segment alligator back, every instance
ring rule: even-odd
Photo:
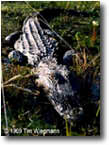
[[[47,58],[53,56],[54,53],[57,48],[57,44],[58,44],[56,40],[53,36],[51,31],[48,29],[44,29],[42,28],[38,19],[37,15],[33,16],[30,16],[26,18],[23,24],[22,33],[19,37],[19,38],[14,44],[15,51],[16,50],[20,52],[28,58],[28,64],[32,65],[34,66],[38,64],[42,58],[46,57]],[[10,34],[8,37],[8,39],[12,37]]]

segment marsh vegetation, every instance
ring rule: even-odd
[[[63,2],[12,2],[1,2],[1,50],[2,68],[3,82],[5,83],[10,79],[17,75],[22,75],[11,83],[16,84],[19,88],[12,87],[7,83],[8,87],[4,87],[4,91],[6,103],[7,117],[8,121],[9,135],[12,136],[37,136],[39,135],[33,131],[28,132],[26,131],[15,133],[12,130],[16,129],[25,128],[32,130],[39,129],[58,129],[61,131],[59,133],[51,134],[47,133],[43,134],[43,133],[39,134],[43,136],[45,135],[68,136],[96,136],[100,135],[100,3],[98,2]],[[7,46],[5,39],[6,36],[15,31],[21,30],[23,22],[26,17],[34,12],[38,11],[39,12],[43,10],[48,8],[54,10],[58,9],[64,10],[58,15],[56,12],[56,16],[49,20],[49,23],[52,29],[56,31],[60,36],[68,42],[77,53],[78,55],[73,58],[73,64],[70,68],[77,76],[79,80],[81,88],[80,94],[81,96],[81,102],[85,111],[83,119],[79,121],[72,126],[65,120],[60,117],[54,110],[53,108],[45,98],[40,97],[45,95],[39,90],[36,90],[33,83],[33,78],[28,79],[27,75],[31,75],[31,67],[25,66],[16,65],[11,63],[6,63],[8,57],[8,53],[12,50],[11,46]],[[6,128],[5,124],[4,111],[3,100],[2,98],[1,112],[2,135],[6,135],[4,129]],[[59,41],[60,51],[59,53],[63,53],[63,50],[69,50],[61,40],[57,40]],[[19,89],[20,87],[31,89],[35,94],[38,91],[40,91],[39,97],[37,97],[33,94],[23,90]],[[47,17],[49,18],[49,14]]]

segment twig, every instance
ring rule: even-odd
[[[5,88],[9,87],[13,87],[19,90],[27,92],[33,95],[37,96],[41,93],[39,91],[33,92],[29,89],[28,88],[24,88],[17,86],[14,84],[10,84],[2,86]]]
[[[4,130],[4,134],[5,132],[6,136],[9,136],[8,123],[7,113],[6,106],[5,96],[4,91],[3,80],[2,69],[1,67],[1,83],[2,81],[1,87],[2,93],[3,101],[4,115],[6,128]],[[2,67],[2,65],[0,66]]]
[[[13,77],[7,81],[3,83],[5,85],[23,76],[21,75],[17,75]]]
[[[36,9],[31,6],[27,1],[23,1],[35,12],[36,12]]]
[[[90,61],[89,65],[95,62],[97,58],[98,59],[100,57],[100,53],[99,53]]]
[[[63,42],[64,42],[65,45],[71,49],[73,49],[71,45],[64,39],[54,30],[52,29],[54,28],[51,28],[46,19],[46,22],[45,22],[41,19],[42,22],[47,26],[48,26],[49,30],[50,28],[54,34]],[[45,19],[40,13],[39,15],[45,20]]]
[[[20,78],[28,78],[36,75],[34,74],[29,74],[25,76],[18,74],[20,75],[17,75],[13,77],[7,81],[3,83],[5,85],[10,83],[11,82],[16,80]]]
[[[51,29],[54,34],[63,42],[64,42],[65,45],[71,49],[73,49],[72,46],[55,31],[53,30],[53,28],[50,27],[49,23],[47,21],[40,13],[37,14],[42,18],[41,20],[46,26],[48,26],[49,29]],[[25,2],[34,11],[36,12],[36,9],[31,6],[28,2],[25,1]],[[43,19],[43,20],[42,20]]]
[[[98,53],[87,65],[85,70],[92,64],[100,57],[100,53]]]

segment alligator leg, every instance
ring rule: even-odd
[[[14,32],[9,35],[5,38],[6,43],[10,46],[14,48],[14,43],[15,45],[16,39],[17,41],[22,33],[21,31],[17,31],[15,32]]]

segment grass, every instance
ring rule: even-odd
[[[73,66],[70,66],[71,71],[74,71],[78,77],[81,84],[81,90],[80,94],[82,99],[81,100],[82,105],[85,109],[85,114],[84,121],[76,122],[73,127],[69,125],[68,121],[60,118],[46,99],[41,97],[44,95],[42,91],[38,98],[35,96],[26,92],[21,91],[12,87],[6,88],[4,89],[5,93],[7,110],[8,120],[10,135],[25,136],[30,136],[28,135],[37,136],[34,132],[30,133],[25,132],[19,133],[15,133],[11,132],[11,129],[22,128],[27,128],[33,130],[37,128],[42,129],[59,129],[61,133],[55,134],[40,134],[42,135],[73,136],[96,136],[100,135],[100,95],[98,100],[92,102],[91,98],[93,94],[90,90],[90,84],[96,84],[100,87],[97,79],[100,73],[100,2],[73,2],[69,1],[67,2],[6,2],[1,2],[1,13],[2,11],[1,20],[1,30],[2,34],[1,38],[2,44],[1,43],[2,49],[1,53],[2,55],[2,60],[8,57],[8,53],[13,49],[6,45],[4,40],[6,36],[13,32],[17,30],[21,30],[24,19],[34,11],[40,11],[46,8],[59,8],[67,10],[71,9],[81,13],[83,12],[88,13],[89,16],[85,17],[81,16],[68,15],[66,12],[54,18],[49,22],[50,26],[68,42],[77,52],[77,56],[73,57]],[[5,82],[16,75],[20,75],[25,76],[31,73],[31,68],[27,66],[22,66],[11,64],[7,66],[6,64],[2,64],[3,80]],[[36,90],[33,82],[33,78],[27,79],[27,78],[20,78],[12,82],[20,87],[31,89],[34,93]],[[2,101],[1,111],[2,135],[4,135],[5,124],[3,108],[3,103]],[[59,40],[60,50],[68,49],[63,42]],[[94,91],[96,94],[96,89]],[[91,88],[95,88],[94,86]]]

